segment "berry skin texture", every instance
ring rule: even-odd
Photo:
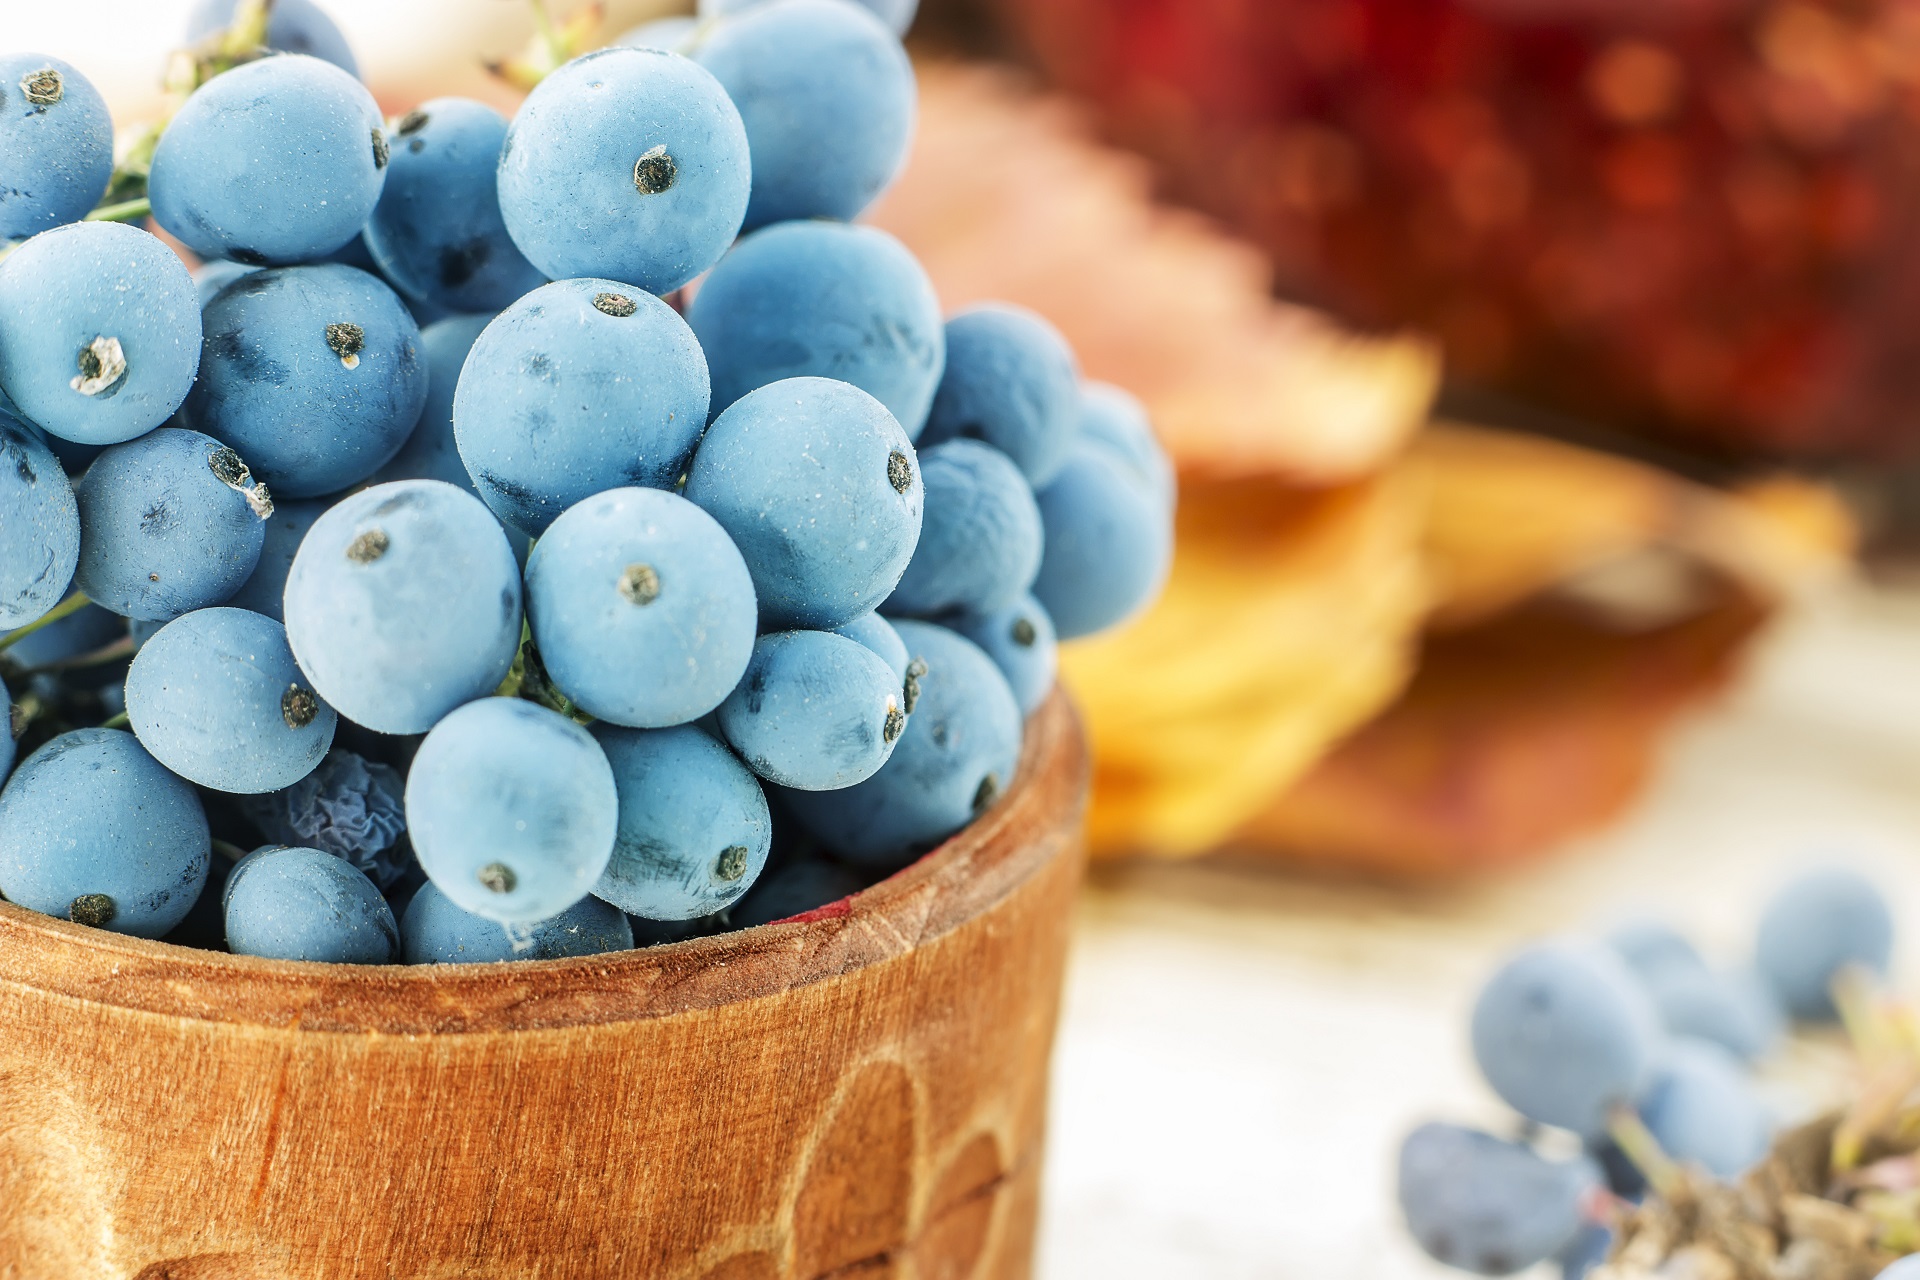
[[[891,623],[876,613],[868,613],[835,629],[836,633],[858,642],[883,658],[898,678],[904,681],[909,661],[905,643]]]
[[[8,720],[8,731],[0,734],[0,784],[4,782],[12,767],[16,754],[16,744],[11,729],[11,722],[13,702],[4,680],[0,680],[0,711],[6,712]]]
[[[837,792],[784,791],[783,800],[795,818],[833,852],[858,866],[891,869],[903,865],[982,815],[1010,788],[1019,759],[1023,722],[1011,690],[991,659],[971,642],[944,627],[904,620],[895,625],[910,654],[927,668],[917,681],[917,700],[891,758],[871,779]]]
[[[907,726],[900,676],[882,657],[857,641],[825,631],[785,631],[760,636],[740,683],[718,709],[718,721],[727,741],[754,773],[780,786],[809,791],[839,790],[869,778],[884,765]]]
[[[1641,1117],[1664,1151],[1676,1161],[1699,1164],[1717,1177],[1732,1180],[1765,1155],[1773,1134],[1765,1108],[1753,1089],[1739,1060],[1719,1045],[1678,1036],[1663,1046],[1650,1083],[1637,1103]]]
[[[616,837],[619,802],[613,775],[603,750],[585,730],[557,713],[522,699],[488,697],[467,704],[440,721],[421,743],[406,784],[408,831],[420,862],[432,882],[461,909],[504,923],[534,924],[566,911],[592,890],[607,866]]]
[[[106,101],[86,78],[66,62],[33,53],[0,54],[0,240],[21,240],[46,230],[81,219],[100,199],[112,174],[113,132]]]
[[[186,406],[192,425],[236,448],[278,496],[300,499],[338,492],[368,477],[397,453],[418,421],[427,396],[428,372],[420,355],[421,335],[412,317],[393,291],[372,274],[335,263],[257,271],[227,285],[206,308],[200,375]]]
[[[910,26],[917,10],[919,0],[855,0],[861,5],[874,13],[897,35],[903,36]],[[730,17],[766,3],[769,0],[700,0],[698,7],[699,18],[703,20],[722,17]]]
[[[365,873],[384,893],[392,889],[413,866],[411,850],[400,838],[404,831],[404,777],[391,766],[336,748],[310,773],[285,790],[243,799],[239,808],[269,840],[318,849],[344,859]]]
[[[261,268],[227,260],[217,259],[204,263],[190,272],[202,312],[225,286],[244,276]]]
[[[226,941],[233,954],[340,964],[386,964],[398,959],[400,933],[390,908],[370,879],[348,862],[318,849],[268,845],[252,852],[234,865],[222,894]]]
[[[240,588],[225,603],[230,606],[251,611],[279,622],[284,622],[284,589],[299,545],[313,525],[332,505],[331,500],[280,501],[276,499],[272,517],[265,522],[262,549],[254,571]]]
[[[600,723],[590,731],[605,751],[619,792],[619,824],[613,855],[593,892],[629,914],[648,920],[691,921],[731,906],[757,882],[771,849],[772,827],[768,804],[758,780],[720,742],[691,724],[660,730],[635,730]]]
[[[80,528],[77,503],[66,474],[53,454],[27,429],[0,414],[0,512],[6,513],[0,524],[0,629],[11,629],[41,617],[65,596],[79,556]]]
[[[629,950],[635,945],[631,925],[622,911],[590,895],[552,918],[526,926],[517,948],[515,937],[502,923],[462,910],[430,882],[422,886],[408,905],[400,926],[403,957],[407,964],[442,964],[555,959]]]
[[[896,587],[920,536],[924,496],[914,447],[891,414],[873,397],[851,385],[822,378],[798,378],[770,384],[737,400],[709,427],[689,468],[685,496],[711,514],[733,539],[752,575],[763,627],[833,629],[873,610]]]
[[[1757,937],[1756,966],[1791,1017],[1826,1022],[1838,1017],[1830,992],[1834,976],[1853,965],[1876,975],[1886,974],[1893,942],[1893,919],[1884,898],[1870,882],[1851,870],[1832,868],[1807,873],[1781,888],[1762,915]]]
[[[465,313],[498,311],[548,279],[524,257],[509,236],[499,208],[495,177],[508,123],[498,111],[472,99],[450,97],[427,100],[396,123],[384,189],[364,232],[366,247],[384,275],[400,293]]]
[[[285,618],[290,646],[316,691],[343,716],[370,729],[393,734],[424,733],[456,707],[493,692],[510,668],[521,638],[521,584],[517,565],[498,522],[474,497],[442,482],[421,480],[376,485],[341,501],[315,522],[294,558],[285,593]]]
[[[239,608],[209,608],[188,613],[164,626],[141,646],[128,670],[125,707],[141,744],[170,770],[202,786],[225,792],[255,794],[286,788],[314,770],[331,746],[337,714],[316,696],[295,663],[280,622]]]
[[[385,176],[388,150],[384,124],[374,99],[354,76],[316,57],[288,54],[242,64],[201,85],[173,116],[154,151],[149,184],[154,220],[202,258],[227,258],[255,265],[286,265],[320,257],[344,246],[357,235],[378,202]]]
[[[753,584],[739,552],[711,516],[685,499],[660,490],[627,488],[600,493],[570,509],[535,543],[526,571],[528,617],[536,647],[554,684],[595,718],[630,727],[652,728],[687,723],[716,708],[740,680],[753,651],[757,623]]]
[[[794,219],[823,218],[851,220],[869,206],[899,175],[913,134],[918,93],[911,65],[896,35],[870,12],[841,0],[772,0],[716,27],[694,52],[700,63],[715,76],[739,109],[751,155],[752,194],[744,215],[747,230]]]
[[[133,441],[104,450],[75,487],[82,536],[74,584],[92,600],[123,617],[160,622],[227,600],[244,584],[257,565],[263,543],[267,506],[234,451],[208,436],[180,428],[162,428]]]
[[[1530,1119],[1592,1136],[1604,1131],[1609,1107],[1635,1099],[1650,1078],[1660,1030],[1653,1007],[1617,954],[1603,946],[1549,939],[1520,950],[1498,969],[1480,993],[1472,1015],[1471,1033],[1475,1059],[1491,1087],[1513,1108]]]
[[[21,244],[0,262],[0,386],[25,418],[52,435],[81,444],[104,445],[135,439],[166,421],[182,403],[193,383],[200,350],[200,314],[193,282],[180,260],[156,237],[135,228],[106,221],[58,227]]]
[[[678,289],[712,266],[737,236],[748,207],[751,184],[747,134],[733,101],[709,71],[685,57],[658,49],[616,46],[575,58],[541,82],[521,106],[508,131],[499,166],[499,205],[512,239],[537,268],[555,279],[600,276],[658,295]]]
[[[947,362],[921,438],[929,445],[960,437],[984,441],[1007,455],[1037,489],[1052,479],[1065,463],[1078,426],[1078,367],[1070,345],[1048,321],[1026,309],[996,302],[957,313],[945,326]]]
[[[321,7],[310,0],[274,0],[268,12],[267,47],[280,52],[310,55],[335,65],[355,77],[359,76],[358,64],[342,32]],[[194,43],[229,27],[238,5],[238,0],[201,0],[189,17],[186,34],[187,43]]]
[[[926,493],[925,510],[918,544],[900,583],[882,607],[887,614],[928,617],[956,610],[991,614],[1016,603],[1033,582],[1042,562],[1042,516],[1031,491],[1018,469],[1001,452],[978,442],[961,439],[930,447],[919,455]]]
[[[693,333],[672,308],[644,291],[608,279],[570,279],[549,284],[525,296],[494,319],[475,342],[460,375],[454,402],[455,436],[460,456],[482,498],[507,524],[538,537],[564,510],[593,495],[622,485],[669,489],[679,480],[707,422],[709,387],[707,365]]]
[[[1010,607],[987,614],[964,613],[943,618],[943,623],[981,647],[994,661],[1011,686],[1023,715],[1030,715],[1043,703],[1054,685],[1057,672],[1057,644],[1053,624],[1044,607],[1030,594],[1024,594]]]
[[[1422,1248],[1438,1261],[1479,1275],[1509,1275],[1553,1256],[1573,1242],[1583,1226],[1583,1207],[1602,1189],[1599,1169],[1587,1158],[1562,1163],[1546,1160],[1528,1147],[1454,1125],[1428,1123],[1414,1130],[1402,1144],[1398,1165],[1398,1199],[1411,1233]]]
[[[920,435],[945,364],[944,328],[938,300],[922,266],[898,240],[874,228],[820,222],[798,222],[772,226],[744,238],[716,265],[687,310],[712,372],[712,414],[716,416],[753,389],[787,378],[815,375],[850,383],[880,400],[912,439]]]
[[[157,763],[129,732],[106,729],[79,729],[57,736],[19,763],[0,795],[0,895],[28,909],[136,936],[158,939],[179,923],[194,904],[208,876],[210,844],[206,818],[193,788]]]
[[[1144,406],[1130,392],[1109,383],[1090,381],[1080,387],[1077,412],[1079,439],[1088,443],[1103,446],[1117,454],[1170,510],[1176,501],[1176,479],[1172,463],[1153,430]]]
[[[1051,615],[1061,639],[1072,639],[1111,628],[1141,612],[1159,595],[1172,565],[1173,532],[1170,510],[1109,449],[1077,441],[1062,472],[1037,496],[1045,531],[1045,551],[1032,590]]]

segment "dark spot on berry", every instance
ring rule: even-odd
[[[485,237],[478,237],[465,243],[443,249],[439,255],[438,276],[442,286],[449,289],[458,288],[471,280],[489,260],[492,246]]]
[[[928,666],[924,659],[916,656],[907,665],[903,686],[903,700],[906,713],[911,715],[915,709],[921,693],[920,681],[928,674]]]
[[[977,815],[984,812],[993,805],[1000,793],[1000,784],[996,774],[990,772],[983,777],[972,800],[972,811]]]
[[[349,322],[335,322],[325,326],[325,338],[327,345],[344,361],[357,356],[363,350],[365,338],[364,331],[360,326]]]
[[[96,928],[104,927],[116,917],[116,905],[110,896],[98,893],[77,895],[69,905],[69,918],[72,922]]]
[[[346,555],[349,560],[361,564],[369,564],[381,558],[389,548],[390,540],[384,530],[376,527],[362,532],[353,539],[346,549]]]
[[[418,138],[414,138],[408,141],[408,149],[410,153],[417,154],[424,151],[425,145],[424,139]]]
[[[621,596],[636,606],[643,606],[651,603],[660,595],[660,579],[653,567],[643,563],[635,563],[627,566],[622,572],[616,585],[617,590]]]
[[[715,872],[718,878],[727,882],[733,882],[739,880],[747,870],[749,851],[745,845],[730,845],[722,851],[716,863]]]
[[[319,703],[314,693],[297,685],[291,685],[283,695],[281,705],[283,719],[290,729],[298,730],[308,727],[318,715]]]
[[[42,107],[57,104],[64,97],[64,81],[59,71],[53,68],[45,68],[26,74],[19,83],[27,102]]]
[[[654,147],[642,154],[636,162],[633,173],[634,186],[643,195],[661,194],[671,188],[677,179],[677,165],[663,144]]]
[[[258,251],[244,248],[236,248],[228,251],[228,256],[231,260],[246,265],[263,267],[267,265],[268,261],[267,257]]]
[[[750,714],[758,714],[763,710],[767,676],[764,668],[754,668],[747,682],[747,709]]]
[[[165,500],[155,502],[142,513],[140,524],[142,532],[148,534],[155,534],[163,532],[171,528],[174,522],[170,508]]]
[[[633,299],[624,295],[608,292],[601,292],[593,296],[592,305],[603,314],[618,318],[631,317],[637,310],[637,305]]]
[[[388,163],[390,154],[389,145],[383,130],[376,126],[371,131],[372,153],[376,170],[384,169]]]
[[[402,137],[409,137],[421,130],[429,123],[430,115],[423,110],[416,108],[405,114],[397,123],[396,134]]]
[[[1015,644],[1023,648],[1031,647],[1037,641],[1037,630],[1032,622],[1023,616],[1013,620],[1010,631],[1010,637]]]
[[[905,728],[907,717],[896,702],[890,696],[887,703],[882,735],[884,743],[891,744],[898,740]]]
[[[911,465],[905,454],[897,449],[890,453],[888,461],[888,480],[897,493],[905,495],[912,486],[913,474]]]
[[[476,874],[480,884],[493,893],[503,894],[512,892],[516,885],[517,879],[513,871],[503,863],[493,862],[481,867]]]

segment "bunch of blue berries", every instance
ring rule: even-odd
[[[991,809],[1014,781],[1025,722],[1053,686],[1056,642],[1122,623],[1151,603],[1169,567],[1174,488],[1142,406],[1118,388],[1084,382],[1069,345],[1043,317],[1003,304],[943,315],[924,270],[897,240],[853,221],[899,174],[913,133],[916,81],[900,40],[912,2],[732,0],[557,66],[510,120],[480,102],[444,97],[383,119],[338,29],[307,0],[205,0],[172,73],[169,118],[116,149],[103,98],[72,66],[32,53],[0,60],[0,375],[0,672],[13,729],[0,740],[0,892],[14,904],[109,930],[270,957],[356,963],[471,961],[590,954],[778,919],[832,902],[911,862]],[[191,273],[147,219],[202,261]]]
[[[1506,959],[1480,992],[1471,1018],[1474,1057],[1489,1086],[1518,1116],[1509,1137],[1440,1122],[1421,1125],[1404,1140],[1399,1157],[1398,1196],[1407,1225],[1420,1246],[1438,1261],[1481,1275],[1505,1275],[1554,1259],[1568,1280],[1579,1280],[1615,1253],[1615,1232],[1630,1206],[1656,1192],[1685,1217],[1705,1197],[1726,1196],[1753,1226],[1752,1249],[1783,1260],[1781,1269],[1684,1270],[1649,1269],[1687,1242],[1670,1230],[1651,1262],[1638,1251],[1604,1275],[1873,1275],[1878,1265],[1804,1258],[1789,1237],[1798,1226],[1766,1201],[1777,1171],[1757,1174],[1784,1119],[1755,1086],[1752,1067],[1776,1048],[1788,1018],[1810,1023],[1835,1022],[1849,1001],[1859,1010],[1888,967],[1893,940],[1892,915],[1878,890],[1852,871],[1832,868],[1806,874],[1781,888],[1762,915],[1750,968],[1712,969],[1688,939],[1664,923],[1636,920],[1596,938],[1560,937],[1532,944]],[[1824,1175],[1814,1179],[1816,1196],[1826,1190]]]

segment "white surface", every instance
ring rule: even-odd
[[[1760,903],[1791,872],[1822,857],[1842,859],[1879,879],[1905,928],[1920,922],[1908,906],[1920,890],[1920,595],[1846,588],[1778,628],[1756,656],[1737,691],[1672,737],[1659,778],[1622,822],[1517,874],[1433,893],[1293,878],[1267,870],[1215,865],[1134,866],[1097,872],[1081,909],[1058,1050],[1040,1269],[1042,1280],[1266,1280],[1369,1280],[1460,1275],[1427,1260],[1403,1237],[1391,1199],[1392,1162],[1400,1135],[1425,1118],[1501,1123],[1504,1113],[1479,1080],[1468,1055],[1465,1018],[1479,981],[1507,948],[1540,933],[1592,926],[1631,912],[1660,914],[1686,926],[1712,958],[1732,964],[1746,955]],[[1904,931],[1895,962],[1901,988],[1920,990],[1920,943]],[[1798,1062],[1831,1068],[1831,1049],[1801,1047]]]

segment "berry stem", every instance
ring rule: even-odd
[[[133,222],[147,217],[151,212],[150,200],[145,196],[100,206],[85,215],[85,220],[94,221]]]
[[[123,711],[102,722],[100,727],[106,729],[124,729],[130,726],[130,718],[128,713]]]
[[[42,616],[11,631],[0,637],[0,651],[7,649],[22,639],[45,627],[71,616],[90,603],[82,593],[75,592]]]
[[[1670,1200],[1676,1198],[1684,1189],[1685,1178],[1681,1169],[1664,1151],[1633,1107],[1622,1105],[1614,1108],[1609,1116],[1607,1128],[1609,1135],[1657,1193]]]

